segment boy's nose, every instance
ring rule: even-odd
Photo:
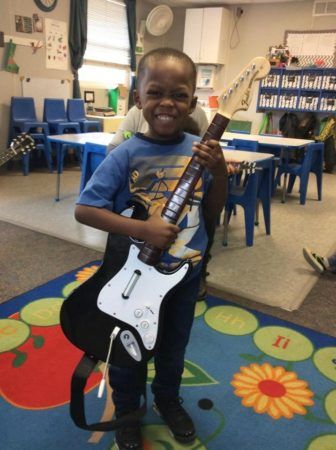
[[[173,106],[174,104],[174,103],[173,99],[169,96],[163,96],[161,99],[160,103],[161,105],[165,105],[166,107],[166,105]]]

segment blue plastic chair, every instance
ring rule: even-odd
[[[77,122],[68,121],[65,108],[65,104],[63,99],[50,98],[46,98],[44,101],[44,109],[43,116],[44,120],[48,123],[51,135],[57,135],[69,133],[80,133],[81,131],[79,123]],[[68,148],[68,145],[62,145],[61,153],[62,155],[58,162],[58,173],[62,173],[63,167],[64,155]],[[81,151],[76,147],[75,149],[78,161],[81,166],[82,160]],[[56,144],[56,152],[59,153],[57,146],[61,144]]]
[[[35,150],[39,151],[43,151],[49,172],[53,171],[52,163],[51,150],[51,146],[45,134],[37,133],[30,133],[30,136],[34,139],[35,143]],[[22,161],[23,165],[22,167],[24,175],[28,175],[30,167],[30,157],[31,159],[30,153],[23,155]]]
[[[84,147],[81,176],[80,189],[81,193],[85,186],[91,177],[94,171],[105,158],[106,156],[106,146],[99,144],[90,143],[86,143]]]
[[[101,122],[98,120],[90,120],[86,119],[84,103],[83,99],[67,99],[67,112],[68,120],[72,122],[77,122],[80,124],[81,132],[85,132],[96,131],[101,132]]]
[[[79,123],[75,122],[69,121],[66,114],[64,101],[63,99],[47,98],[44,101],[44,105],[43,120],[49,124],[50,134],[62,134],[71,132],[76,133],[80,133],[81,131]]]
[[[258,141],[251,140],[247,140],[234,138],[231,143],[231,145],[240,150],[243,150],[257,152],[259,149],[259,145]]]
[[[10,112],[10,124],[9,137],[10,143],[19,133],[28,133],[32,136],[36,143],[35,149],[39,150],[43,150],[49,171],[52,172],[52,166],[51,149],[46,137],[49,133],[49,128],[48,123],[37,120],[34,99],[31,97],[17,97],[13,96],[11,99]],[[29,170],[30,154],[28,153],[23,156],[23,174],[28,176]]]
[[[224,223],[224,232],[223,245],[227,246],[228,224],[231,216],[235,211],[237,205],[241,205],[244,210],[245,223],[246,241],[246,246],[252,246],[254,238],[254,225],[259,225],[259,202],[262,205],[266,234],[271,235],[271,207],[272,167],[273,162],[271,157],[263,160],[259,160],[255,171],[246,175],[246,183],[238,184],[234,176],[230,177],[228,198],[225,206]]]
[[[15,97],[11,97],[10,114],[10,139],[14,138],[17,134],[22,133],[29,133],[33,131],[36,132],[37,129],[41,129],[45,135],[49,135],[49,128],[47,122],[37,121],[34,99],[31,97],[17,97],[13,96]]]
[[[259,144],[258,141],[251,140],[247,140],[234,138],[231,143],[232,146],[239,150],[249,151],[253,152],[257,152],[259,148]],[[238,184],[239,183],[241,179],[241,175],[237,175],[236,179]],[[247,174],[244,178],[244,186],[247,182],[248,176]]]
[[[239,205],[244,209],[246,244],[248,246],[253,246],[254,236],[254,222],[256,210],[258,187],[258,173],[256,172],[249,175],[245,186],[237,185],[234,182],[230,183],[228,199],[225,206],[224,223],[224,231],[223,246],[226,246],[228,241],[227,234],[228,224],[233,211],[236,206]]]
[[[283,194],[282,202],[285,202],[285,193],[291,193],[297,176],[300,178],[299,192],[300,194],[300,204],[304,205],[306,201],[307,190],[310,172],[315,173],[317,185],[318,201],[322,201],[322,186],[323,172],[324,150],[324,143],[312,143],[307,145],[307,147],[301,163],[293,162],[290,159],[290,151],[287,151],[284,155],[278,169],[275,181],[276,185],[280,184],[281,175],[284,175]],[[288,188],[287,185],[287,176],[289,175]]]

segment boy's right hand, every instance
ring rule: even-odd
[[[173,244],[177,237],[180,230],[180,228],[176,225],[168,223],[162,219],[161,214],[163,207],[164,206],[160,206],[155,209],[153,213],[144,224],[145,225],[144,230],[145,230],[143,239],[148,243],[152,245],[157,248],[164,250],[168,248]]]

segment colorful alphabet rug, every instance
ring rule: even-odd
[[[186,357],[181,393],[186,408],[193,417],[197,430],[197,441],[187,449],[214,450],[336,450],[336,339],[293,324],[240,307],[220,299],[209,296],[206,302],[197,303],[194,325]],[[56,450],[60,449],[83,450],[88,449],[115,450],[113,433],[89,432],[75,427],[69,415],[70,377],[82,353],[72,346],[63,335],[59,325],[59,310],[65,297],[96,270],[98,263],[91,263],[0,305],[0,386],[1,448],[8,450]],[[175,442],[160,419],[151,408],[152,397],[149,392],[148,411],[143,422],[144,450],[177,450],[185,448]],[[114,409],[109,390],[102,399],[96,398],[103,367],[99,367],[93,374],[87,384],[85,402],[88,423],[111,419]],[[153,376],[154,368],[150,362],[148,384]]]

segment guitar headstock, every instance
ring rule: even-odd
[[[265,78],[268,74],[270,70],[270,62],[264,57],[255,57],[238,75],[218,98],[218,105],[219,103],[218,113],[230,119],[234,114],[236,112],[240,110],[247,110],[250,104],[252,95],[252,84],[256,81]]]
[[[256,164],[256,162],[242,161],[239,162],[229,161],[229,164],[233,166],[237,172],[245,171],[245,173],[250,174],[256,173],[255,172],[259,169]]]
[[[33,138],[28,134],[27,133],[23,133],[14,138],[13,140],[11,144],[10,143],[10,148],[13,154],[18,156],[19,155],[23,155],[27,153],[28,153],[35,148],[35,142]]]

